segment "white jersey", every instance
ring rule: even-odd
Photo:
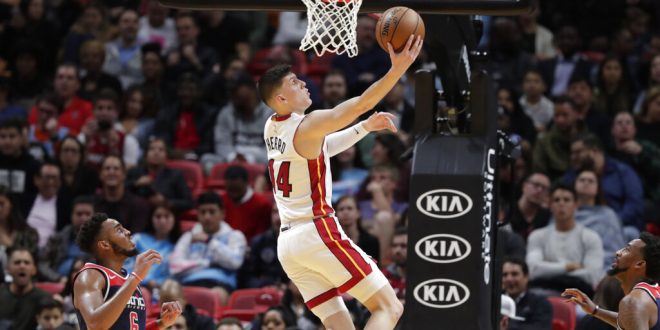
[[[331,203],[332,185],[329,157],[327,157],[327,144],[324,139],[321,153],[317,159],[309,160],[303,157],[296,152],[293,141],[299,125],[305,116],[293,113],[285,116],[278,116],[274,115],[266,122],[264,132],[265,143],[267,148],[268,164],[269,173],[273,188],[274,196],[278,207],[282,225],[286,225],[298,221],[309,220],[334,213]]]

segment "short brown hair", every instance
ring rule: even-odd
[[[290,73],[291,73],[291,65],[285,64],[281,64],[273,67],[266,71],[261,77],[257,85],[260,97],[262,101],[272,108],[272,107],[269,103],[270,99],[272,98],[274,93],[282,84],[282,79]]]

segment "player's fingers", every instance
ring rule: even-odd
[[[388,124],[389,124],[388,126],[389,130],[390,130],[395,133],[398,131],[396,126],[394,125],[393,121],[389,118],[387,118]]]
[[[392,58],[393,57],[395,56],[395,53],[391,44],[391,43],[388,42],[387,44],[388,52]]]
[[[376,114],[379,116],[385,117],[391,119],[393,119],[397,117],[393,114],[388,112],[381,112]]]
[[[411,51],[415,35],[411,34],[406,44],[404,49],[407,51]]]

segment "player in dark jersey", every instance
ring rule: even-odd
[[[146,323],[146,305],[138,285],[148,273],[152,265],[161,262],[162,256],[152,249],[138,255],[134,244],[130,239],[131,233],[120,224],[117,220],[108,218],[106,214],[98,213],[82,226],[78,234],[77,241],[81,249],[93,255],[99,264],[88,263],[75,275],[73,290],[73,301],[81,329],[144,330],[164,329],[173,324],[181,313],[181,308],[178,302],[172,302],[164,303],[161,308],[161,319]],[[126,259],[137,255],[134,271],[129,274],[122,267]]]
[[[618,329],[627,330],[660,330],[660,287],[658,283],[660,276],[660,238],[648,233],[642,233],[639,239],[632,240],[623,248],[616,252],[615,261],[608,271],[608,275],[613,276],[620,282],[625,296],[619,304],[619,313],[602,309],[597,305],[582,292],[576,289],[566,289],[561,295],[576,303],[586,312]]]

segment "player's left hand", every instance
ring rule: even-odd
[[[174,324],[179,315],[182,313],[182,308],[178,301],[174,301],[170,302],[162,303],[161,311],[160,324],[162,328],[166,328]]]
[[[367,120],[363,121],[363,125],[366,130],[370,132],[383,130],[386,129],[396,133],[397,129],[393,122],[396,116],[390,113],[386,112],[376,112],[370,116]]]

